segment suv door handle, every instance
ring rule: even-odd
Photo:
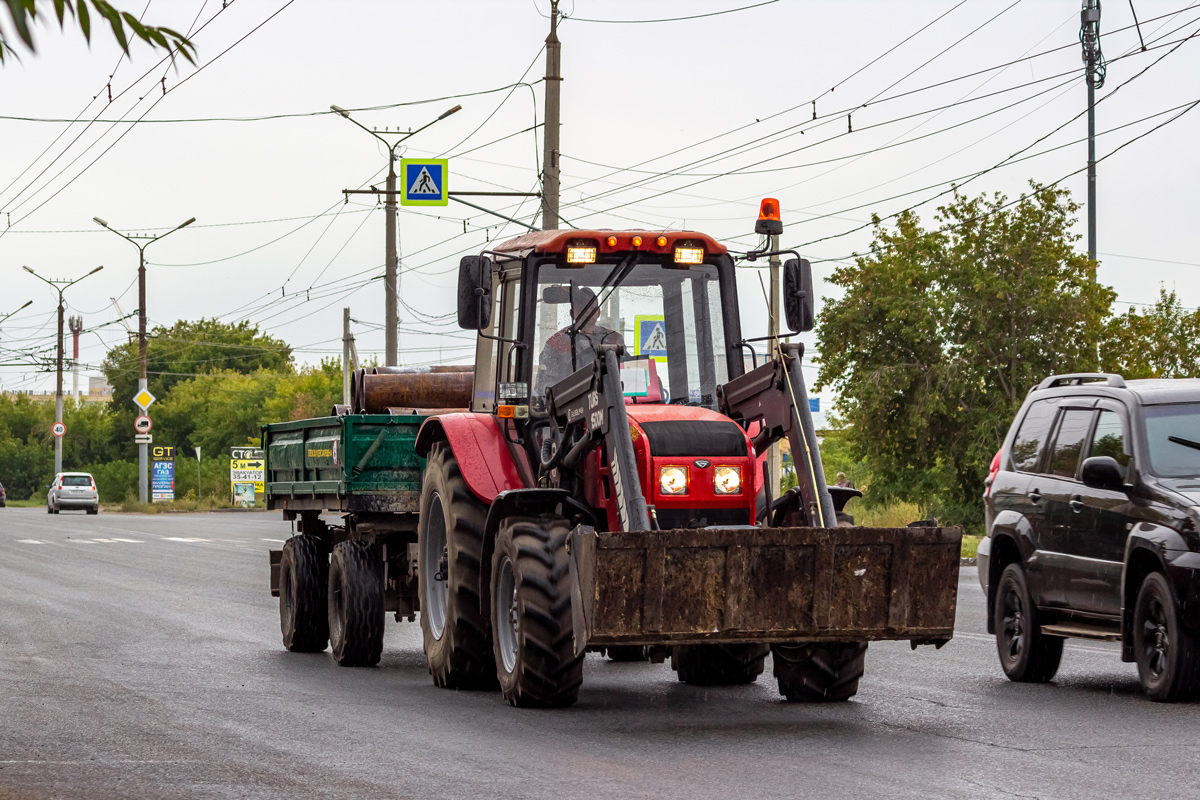
[[[1029,498],[1032,503],[1037,504],[1042,500],[1042,496],[1035,487],[1029,494]]]
[[[1081,513],[1084,509],[1085,505],[1082,500],[1080,495],[1076,495],[1071,498],[1068,504],[1075,513]]]

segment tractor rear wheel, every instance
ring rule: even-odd
[[[307,535],[296,535],[284,542],[280,564],[279,589],[281,630],[285,648],[293,652],[320,652],[324,650],[329,637],[327,606],[328,574],[329,564],[324,543],[318,537]]]
[[[736,644],[732,645],[682,645],[671,647],[671,666],[677,673],[678,679],[692,685],[703,686],[722,686],[753,683],[764,670],[765,658],[771,648],[765,644]]]
[[[511,704],[518,707],[560,707],[576,702],[582,681],[583,655],[574,653],[574,644],[569,567],[566,541],[571,528],[567,521],[554,516],[543,515],[535,517],[510,517],[502,522],[495,544],[491,582],[491,606],[493,610],[494,662],[502,693]]]
[[[857,693],[859,681],[864,673],[868,642],[847,642],[843,643],[816,643],[793,645],[776,645],[772,647],[774,672],[780,692],[789,702],[835,702],[848,700]]]
[[[427,460],[421,496],[418,529],[418,575],[421,629],[430,672],[436,685],[446,688],[493,688],[495,683],[490,626],[480,609],[480,570],[487,506],[472,493],[447,442],[437,442],[432,447]]]
[[[381,658],[384,632],[383,584],[382,565],[371,544],[360,540],[346,540],[334,546],[329,568],[328,611],[329,639],[334,660],[341,666],[375,666]]]

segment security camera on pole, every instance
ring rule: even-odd
[[[195,217],[191,218],[165,233],[158,235],[127,235],[110,227],[107,222],[98,217],[93,217],[96,223],[132,243],[139,249],[138,283],[139,287],[139,390],[134,402],[145,411],[154,400],[147,389],[146,291],[144,250],[149,244],[159,240],[195,222]],[[148,502],[148,441],[139,441],[139,500],[143,503]],[[149,402],[141,403],[138,398],[149,396]],[[145,240],[145,244],[139,244],[139,240]]]

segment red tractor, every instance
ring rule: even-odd
[[[515,706],[565,706],[577,700],[586,652],[600,650],[617,659],[670,660],[681,681],[707,685],[748,683],[762,673],[769,653],[780,692],[790,700],[845,700],[856,693],[869,639],[899,639],[941,646],[953,633],[961,532],[932,525],[885,530],[853,527],[840,512],[857,490],[826,486],[801,368],[802,345],[785,344],[772,356],[769,339],[746,339],[742,333],[733,256],[704,233],[673,231],[554,230],[530,233],[460,262],[457,323],[477,336],[473,376],[454,371],[356,376],[356,412],[391,410],[372,445],[338,461],[337,443],[307,446],[347,476],[366,470],[402,410],[425,417],[411,445],[424,460],[417,514],[399,499],[333,507],[292,494],[275,500],[313,539],[335,544],[327,601],[330,633],[339,662],[344,651],[379,655],[383,608],[412,619],[418,609],[429,668],[437,686],[482,688],[496,685]],[[297,545],[276,558],[285,641],[323,601],[305,601]],[[814,326],[810,265],[797,256],[783,264],[783,308],[792,334]],[[762,465],[770,446],[787,438],[799,484],[773,498]],[[280,450],[268,449],[269,482],[282,475],[289,424],[279,425]],[[330,534],[315,508],[342,508],[347,527]],[[423,388],[454,385],[469,389],[453,402]],[[346,575],[381,576],[364,595]],[[354,637],[375,637],[365,648]]]

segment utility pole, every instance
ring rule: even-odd
[[[366,127],[352,118],[349,111],[337,105],[330,105],[331,111],[347,119],[382,142],[389,152],[388,173],[385,194],[385,366],[396,366],[398,362],[398,255],[396,219],[397,208],[396,199],[396,175],[395,171],[396,149],[402,142],[460,110],[462,105],[457,105],[434,120],[418,129],[406,132],[380,131]],[[381,194],[372,186],[370,190],[344,190],[344,193],[364,193]],[[388,134],[401,136],[394,142],[390,143],[383,137]]]
[[[27,266],[23,266],[24,270],[35,277],[51,286],[58,294],[57,319],[56,414],[56,423],[63,423],[63,391],[64,321],[65,306],[64,295],[66,289],[85,278],[102,270],[103,266],[98,267],[77,279],[69,281],[65,280],[46,279]],[[63,436],[55,435],[55,475],[62,473],[62,448]]]
[[[202,500],[202,490],[201,467],[200,468],[201,460],[201,447],[196,445],[195,449],[197,461],[198,488],[197,501]]]
[[[139,333],[138,337],[139,351],[139,393],[147,388],[146,289],[146,279],[144,250],[151,244],[195,222],[195,217],[191,218],[163,234],[155,236],[145,235],[127,235],[110,227],[102,218],[94,217],[96,223],[120,236],[135,245],[139,251],[138,285],[139,299]],[[148,502],[149,487],[148,472],[148,445],[139,443],[139,500],[143,503]],[[139,240],[144,240],[145,244],[139,244]]]
[[[1082,45],[1082,57],[1086,67],[1085,76],[1088,92],[1088,196],[1087,205],[1088,227],[1088,258],[1094,263],[1097,258],[1095,123],[1094,111],[1095,91],[1104,85],[1106,66],[1100,44],[1100,19],[1101,15],[1100,0],[1082,0],[1080,41]]]
[[[551,0],[550,32],[545,41],[546,59],[544,125],[543,133],[544,143],[542,186],[542,230],[550,230],[559,228],[559,179],[560,175],[559,156],[561,67],[561,45],[557,36],[558,0]]]
[[[351,374],[350,343],[351,339],[350,328],[350,308],[346,306],[343,310],[343,352],[342,356],[343,378],[343,405],[352,405],[351,390]]]
[[[80,402],[80,385],[79,342],[80,336],[83,331],[82,320],[82,316],[71,316],[68,321],[69,328],[72,334],[73,340],[73,358],[72,362],[73,380],[72,392],[77,406]]]

